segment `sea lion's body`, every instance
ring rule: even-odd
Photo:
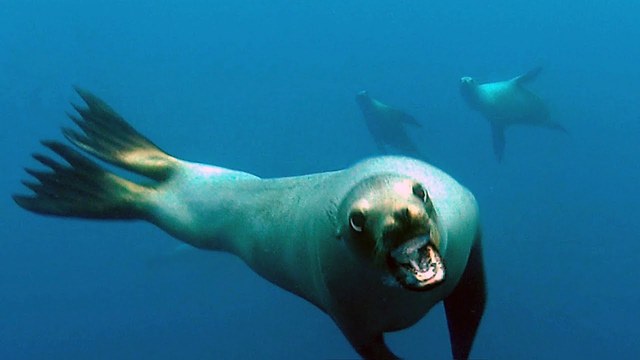
[[[500,82],[487,83],[478,85],[477,94],[477,106],[483,115],[499,123],[499,125],[504,127],[517,124],[539,126],[546,126],[549,122],[549,112],[544,102],[535,94],[525,89],[519,89],[519,91],[514,91],[514,87],[519,86],[510,81],[502,81]]]
[[[90,109],[77,109],[84,119],[75,119],[86,134],[65,130],[65,135],[78,147],[107,161],[156,181],[141,185],[107,172],[67,146],[54,142],[44,143],[72,165],[68,168],[45,156],[35,155],[36,159],[54,171],[50,173],[28,170],[40,183],[25,183],[37,196],[14,196],[18,204],[32,211],[50,215],[96,218],[143,219],[155,224],[182,241],[199,248],[224,251],[237,255],[259,274],[271,282],[306,299],[331,316],[357,351],[365,358],[390,358],[394,356],[384,343],[383,333],[406,328],[421,319],[434,304],[444,299],[450,326],[453,352],[456,357],[467,357],[484,307],[484,285],[477,206],[473,195],[445,173],[423,162],[403,157],[383,157],[366,160],[344,170],[289,178],[263,179],[248,173],[180,160],[166,154],[130,127],[98,99],[87,93],[81,92]],[[373,245],[381,255],[378,262],[372,260]],[[384,237],[372,237],[368,239],[377,232],[385,233]],[[419,263],[413,271],[408,262]]]
[[[421,124],[412,116],[403,111],[385,104],[378,100],[373,98],[365,91],[361,91],[356,96],[356,101],[362,113],[365,123],[379,150],[383,153],[388,153],[390,147],[400,151],[405,155],[424,159],[420,151],[411,139],[408,133],[407,125],[421,128]]]
[[[381,157],[364,161],[346,170],[299,177],[271,179],[248,178],[230,182],[224,177],[219,178],[207,176],[207,165],[199,165],[159,188],[152,201],[153,222],[178,238],[197,247],[230,252],[240,257],[259,274],[271,282],[305,298],[333,316],[337,315],[336,307],[346,303],[343,299],[367,298],[367,312],[378,307],[387,318],[377,317],[379,331],[384,332],[407,327],[421,319],[428,310],[452,290],[451,286],[442,286],[430,292],[408,292],[402,288],[383,286],[383,275],[359,264],[336,237],[336,221],[337,207],[353,187],[363,180],[372,176],[389,174],[412,175],[421,174],[421,179],[431,190],[429,194],[437,209],[443,227],[448,229],[448,236],[460,240],[447,244],[452,247],[443,254],[447,265],[449,284],[455,284],[462,273],[479,225],[476,203],[472,195],[446,174],[432,166],[408,158],[396,157]],[[335,264],[341,264],[340,272],[326,272]],[[356,301],[357,306],[348,312],[359,311],[364,301]],[[360,288],[364,290],[362,294],[354,293]],[[175,207],[166,206],[173,203],[180,205]],[[394,302],[401,306],[389,306]]]
[[[548,108],[541,98],[523,86],[527,83],[535,80],[542,68],[536,68],[524,74],[508,80],[479,84],[472,77],[462,77],[461,82],[461,93],[471,108],[480,112],[490,123],[492,132],[494,153],[498,159],[502,158],[505,144],[504,133],[507,128],[514,125],[524,125],[556,129],[567,132],[562,126],[551,120]]]

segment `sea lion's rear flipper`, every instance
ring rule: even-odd
[[[557,130],[562,132],[566,134],[569,134],[569,132],[564,126],[559,123],[555,122],[550,122],[544,125],[546,126],[546,127],[553,130]]]
[[[394,117],[401,121],[401,122],[405,124],[409,124],[418,127],[422,127],[422,124],[416,120],[413,116],[401,110],[393,109],[394,113]]]
[[[39,182],[24,181],[24,185],[33,191],[33,195],[13,195],[17,204],[26,209],[37,213],[60,216],[105,219],[139,219],[145,217],[145,206],[147,195],[153,188],[154,184],[141,185],[109,172],[79,152],[61,143],[54,141],[42,142],[65,161],[55,160],[45,155],[33,154],[34,158],[52,171],[25,170]],[[83,130],[84,134],[68,129],[64,129],[64,134],[70,141],[81,149],[107,162],[157,181],[166,180],[178,165],[178,160],[166,154],[134,129],[107,105],[92,94],[78,89],[79,94],[87,104],[87,108],[75,107],[80,116],[68,115]]]
[[[13,195],[14,201],[20,206],[26,209],[40,214],[71,217],[102,219],[138,219],[143,217],[143,212],[141,207],[144,193],[147,189],[142,186],[120,177],[106,171],[97,164],[70,147],[58,142],[51,141],[42,143],[59,155],[69,166],[44,155],[34,154],[33,157],[52,171],[50,172],[27,169],[25,170],[39,182],[23,181],[23,184],[33,191],[34,195],[29,196],[19,195]]]
[[[534,81],[542,70],[542,69],[541,65],[531,70],[524,74],[520,75],[510,80],[520,85],[530,82]]]
[[[498,125],[491,123],[492,140],[494,153],[499,162],[501,161],[503,156],[505,145],[505,133],[504,135],[505,130],[504,126]]]
[[[465,270],[458,284],[452,293],[444,301],[445,310],[448,324],[453,357],[455,359],[468,359],[479,324],[484,312],[486,300],[486,286],[481,241],[481,235],[479,232],[470,253]]]
[[[108,105],[90,92],[77,88],[75,89],[89,107],[83,108],[73,105],[82,118],[69,114],[69,117],[84,131],[84,135],[67,128],[63,129],[64,135],[75,145],[87,152],[107,162],[158,181],[167,179],[176,166],[177,160],[166,153],[141,134],[130,125]]]

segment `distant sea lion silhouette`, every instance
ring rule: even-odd
[[[368,129],[380,151],[384,154],[388,152],[387,146],[390,146],[400,151],[405,155],[413,156],[424,159],[420,152],[408,135],[405,126],[410,125],[421,128],[422,126],[414,117],[402,111],[387,105],[371,97],[367,91],[361,91],[356,96],[356,101],[362,113]]]
[[[311,302],[331,317],[357,352],[366,359],[388,359],[396,357],[384,343],[384,333],[404,329],[416,323],[438,302],[444,301],[453,355],[457,359],[467,358],[484,310],[485,288],[478,209],[474,196],[452,178],[437,168],[415,159],[389,156],[368,159],[344,170],[286,178],[262,179],[249,173],[181,160],[166,153],[138,132],[106,104],[89,92],[77,90],[89,108],[75,107],[80,116],[69,115],[83,132],[64,128],[65,137],[81,150],[111,164],[145,177],[148,181],[135,182],[111,173],[72,148],[56,141],[43,142],[69,165],[40,154],[33,155],[49,171],[27,170],[38,182],[23,182],[34,194],[13,196],[16,203],[27,210],[47,215],[96,219],[144,220],[152,223],[184,242],[197,248],[229,252],[239,257],[265,279]],[[428,346],[417,344],[428,358]]]
[[[508,126],[519,124],[550,128],[566,132],[565,128],[550,119],[547,107],[539,97],[524,87],[526,83],[534,80],[543,68],[539,67],[519,76],[505,81],[478,84],[472,77],[462,77],[460,81],[461,94],[471,108],[480,112],[489,122],[491,126],[494,152],[499,161],[503,158],[505,144],[505,131]]]

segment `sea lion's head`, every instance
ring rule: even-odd
[[[460,91],[462,96],[470,105],[474,106],[478,103],[477,96],[477,89],[478,85],[475,79],[471,77],[462,77],[460,80]]]
[[[340,238],[346,242],[347,246],[355,255],[369,264],[390,274],[405,288],[412,290],[428,290],[442,283],[446,273],[444,261],[440,254],[441,240],[436,212],[424,185],[411,178],[388,174],[373,176],[362,181],[353,188],[340,206]]]
[[[370,107],[372,102],[371,98],[366,90],[362,90],[356,94],[355,100],[359,107],[364,110]]]
[[[462,89],[468,88],[466,89],[472,89],[476,87],[477,85],[477,83],[475,79],[471,77],[465,76],[460,79],[460,84]]]

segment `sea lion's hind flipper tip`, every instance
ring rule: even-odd
[[[565,134],[570,135],[570,133],[567,128],[562,125],[558,123],[554,123],[550,125],[550,128],[557,130]]]
[[[67,139],[80,148],[103,160],[112,164],[158,181],[166,180],[176,167],[177,160],[162,150],[128,123],[106,103],[89,91],[74,87],[88,107],[83,107],[72,104],[78,115],[68,114],[70,118],[81,129],[84,135],[69,129],[64,129],[63,132]]]
[[[58,216],[100,219],[133,219],[142,218],[142,205],[146,188],[108,172],[95,163],[72,148],[56,141],[43,141],[43,143],[62,158],[68,165],[62,163],[44,155],[34,154],[34,158],[52,171],[25,169],[36,181],[23,181],[24,185],[33,193],[29,195],[12,194],[13,201],[24,209],[41,214]]]
[[[543,68],[542,66],[538,66],[536,67],[521,75],[520,75],[513,79],[516,83],[521,84],[523,84],[531,82],[535,80],[541,72]]]
[[[72,85],[72,86],[74,90],[83,100],[87,97],[93,96],[92,95],[92,93],[84,88],[76,84]]]
[[[64,214],[61,210],[61,207],[58,205],[53,205],[52,198],[44,196],[29,196],[13,194],[12,198],[16,204],[26,210],[36,213],[44,215],[57,216],[68,216],[66,212]]]
[[[30,203],[33,198],[33,197],[23,195],[13,194],[12,193],[12,198],[15,203],[21,207],[28,210],[33,211],[31,208]],[[24,181],[23,184],[25,183]]]

